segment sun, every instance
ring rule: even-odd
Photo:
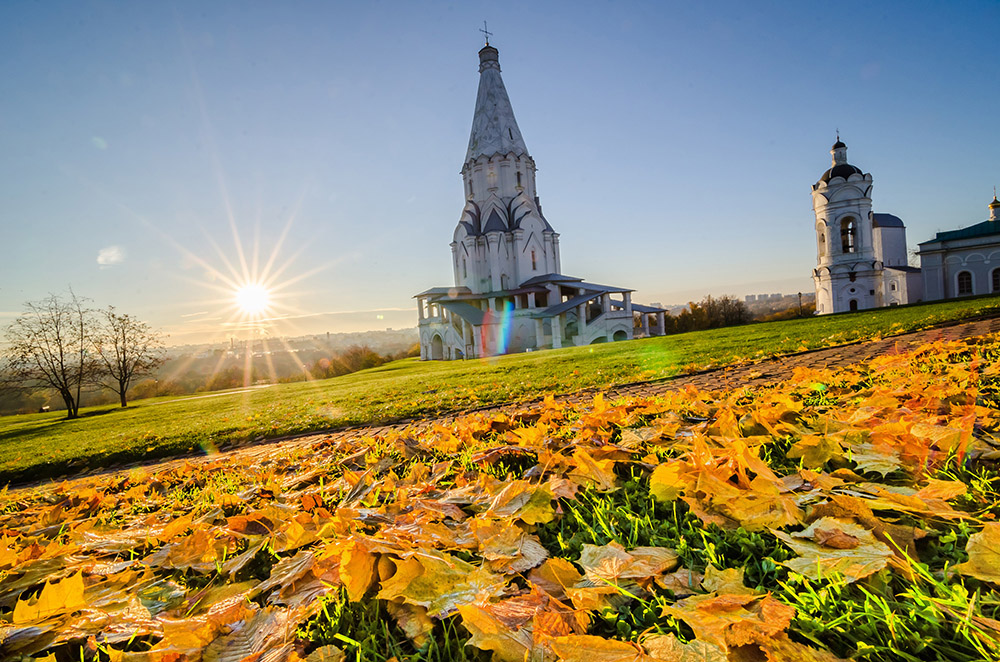
[[[271,303],[271,293],[263,284],[250,282],[238,287],[235,292],[235,301],[238,308],[243,314],[250,316],[258,316],[263,314],[268,310]]]

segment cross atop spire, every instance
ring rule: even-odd
[[[489,47],[489,39],[494,33],[489,32],[487,28],[487,23],[484,19],[484,27],[478,31],[483,32],[485,39],[485,45]]]

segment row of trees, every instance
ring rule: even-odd
[[[690,302],[688,308],[676,316],[667,315],[665,319],[665,333],[669,334],[739,325],[748,323],[753,320],[753,316],[744,302],[728,295],[715,298],[709,295],[700,302]]]
[[[89,308],[86,301],[71,291],[68,297],[52,295],[40,301],[25,303],[25,311],[6,330],[5,364],[2,371],[4,387],[14,389],[51,389],[58,393],[65,403],[68,418],[78,418],[82,390],[92,387],[106,388],[118,394],[122,408],[127,406],[127,394],[135,378],[151,372],[163,362],[164,345],[161,336],[146,323],[127,314],[120,313],[112,306],[99,310]]]

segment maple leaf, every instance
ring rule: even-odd
[[[666,574],[655,578],[656,584],[662,588],[669,590],[677,597],[683,597],[695,593],[698,586],[702,583],[704,576],[701,574],[685,568],[681,568],[672,573]]]
[[[472,636],[466,644],[484,650],[492,651],[494,660],[501,662],[524,662],[542,659],[541,649],[536,651],[530,629],[515,629],[502,622],[484,608],[474,605],[458,605],[458,611],[462,618],[462,623]]]
[[[341,649],[334,645],[326,645],[318,648],[311,653],[305,658],[304,662],[343,662],[347,658]]]
[[[513,523],[503,524],[499,522],[490,522],[474,528],[475,534],[480,540],[479,550],[482,557],[487,560],[490,568],[494,571],[508,574],[526,571],[539,565],[548,557],[548,553],[535,536],[527,533]],[[476,524],[482,522],[477,520]]]
[[[743,595],[759,595],[760,592],[745,586],[744,579],[745,572],[743,568],[718,569],[714,566],[707,566],[704,578],[701,584],[706,591],[718,594]]]
[[[573,564],[562,558],[554,557],[547,559],[540,567],[533,569],[528,578],[533,584],[553,597],[561,600],[566,597],[566,590],[576,585],[584,577]]]
[[[561,662],[654,662],[662,658],[652,658],[638,645],[634,643],[607,639],[592,635],[570,635],[551,639],[551,647]]]
[[[371,584],[375,573],[376,557],[369,551],[368,546],[358,539],[352,539],[346,545],[340,559],[339,570],[339,576],[348,593],[349,600],[358,601],[364,596]]]
[[[434,626],[434,622],[428,615],[426,608],[411,604],[388,601],[384,604],[388,611],[393,617],[400,628],[410,640],[414,642],[419,648],[427,644]]]
[[[878,473],[883,476],[894,471],[901,469],[903,465],[899,453],[894,450],[877,448],[870,443],[854,445],[850,447],[850,458],[859,470]]]
[[[672,662],[727,662],[729,658],[723,649],[711,643],[695,640],[688,643],[683,643],[672,634],[666,635],[652,635],[642,639],[640,643],[647,653],[655,659]]]
[[[85,607],[83,573],[76,573],[60,581],[45,583],[40,593],[36,598],[28,600],[19,600],[15,605],[12,618],[15,625],[20,625],[39,622],[58,615],[71,613]]]
[[[843,449],[839,440],[832,436],[822,435],[807,435],[792,444],[787,454],[788,458],[802,458],[802,464],[807,468],[822,468],[829,460],[842,455]]]
[[[965,549],[969,556],[969,561],[955,565],[952,569],[962,574],[995,584],[1000,584],[1000,523],[992,522],[986,524],[981,531],[970,536]]]
[[[756,644],[766,655],[768,662],[846,662],[829,651],[815,649],[791,640],[786,633],[782,632],[775,635],[762,642]]]
[[[570,473],[570,477],[590,486],[595,490],[603,492],[611,491],[616,488],[617,479],[613,471],[615,462],[613,459],[595,460],[591,455],[581,448],[577,448],[573,455],[575,466]]]
[[[616,585],[619,580],[646,580],[665,573],[677,567],[678,559],[676,552],[666,547],[637,547],[627,552],[619,543],[613,542],[603,546],[584,544],[579,562],[587,578],[598,585],[605,583]]]
[[[677,460],[658,465],[650,476],[649,489],[654,498],[662,502],[672,501],[678,498],[688,485],[688,481],[685,475],[686,463]]]
[[[699,640],[713,644],[725,650],[730,648],[764,641],[787,628],[795,614],[795,609],[776,600],[768,594],[764,596],[745,594],[713,594],[688,598],[663,608],[663,613],[682,620],[690,626]]]
[[[829,517],[824,517],[812,523],[807,529],[791,536],[779,531],[771,531],[775,536],[795,551],[799,557],[781,563],[792,570],[815,580],[833,573],[842,574],[849,583],[866,577],[886,567],[894,552],[886,545],[875,539],[870,531],[850,521]]]
[[[456,557],[428,549],[405,559],[393,559],[396,573],[382,582],[378,597],[389,600],[400,598],[406,602],[427,608],[430,616],[440,618],[454,612],[459,605],[482,603],[502,592],[507,582],[502,576],[495,575],[484,568],[477,568]]]

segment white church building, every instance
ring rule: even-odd
[[[904,223],[897,216],[872,212],[872,175],[848,163],[846,146],[839,137],[831,149],[832,163],[812,189],[817,245],[817,266],[813,271],[817,314],[826,314],[913,303],[923,299],[923,283],[920,269],[909,266]]]
[[[526,148],[501,76],[497,49],[488,44],[479,51],[480,79],[469,144],[462,171],[465,204],[450,245],[455,286],[431,288],[416,295],[422,360],[458,359],[630,339],[637,335],[662,335],[665,310],[632,303],[630,289],[597,284],[561,274],[559,235],[543,215],[535,185],[535,163]]]
[[[965,228],[937,233],[935,238],[918,244],[927,301],[958,297],[1000,293],[1000,203],[995,194],[988,206],[989,219]]]

